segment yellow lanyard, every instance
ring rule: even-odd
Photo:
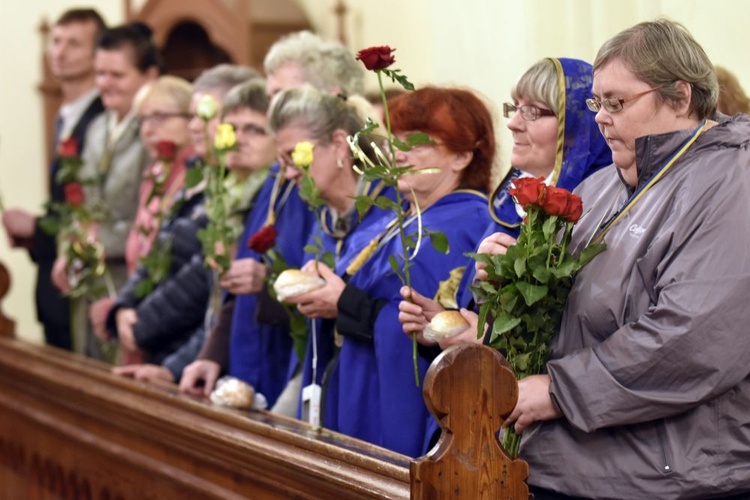
[[[685,153],[701,134],[706,124],[706,119],[696,128],[682,146],[678,148],[675,152],[667,161],[651,178],[647,183],[636,191],[623,205],[605,225],[603,229],[598,235],[593,238],[593,243],[597,243],[601,242],[610,229],[615,226],[634,205],[667,173],[681,156]]]

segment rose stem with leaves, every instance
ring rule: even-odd
[[[403,222],[403,198],[398,188],[398,178],[397,175],[395,179],[396,191],[397,219],[404,261],[403,277],[402,278],[404,285],[411,289],[411,284],[409,267],[410,267],[408,250],[406,242],[405,228]],[[387,135],[390,139],[392,136],[390,116],[381,70],[376,71],[385,121]],[[417,332],[411,332],[412,344],[412,356],[416,386],[420,387],[420,381],[418,365]],[[392,141],[388,141],[391,158],[395,160],[395,152],[393,146]],[[407,300],[411,301],[411,295]]]

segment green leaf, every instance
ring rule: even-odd
[[[51,236],[54,236],[58,234],[61,228],[60,224],[56,218],[46,217],[38,219],[38,223],[41,229],[47,234]]]
[[[520,256],[515,259],[513,264],[515,275],[518,277],[522,277],[525,273],[527,268],[526,263],[526,259],[524,256]]]
[[[493,294],[497,292],[496,286],[495,288],[492,284],[492,283],[485,281],[479,281],[478,283],[479,287],[481,290],[486,292],[489,294]]]
[[[549,282],[550,276],[550,271],[545,268],[547,267],[543,267],[533,267],[532,275],[535,279],[541,283],[546,284]]]
[[[202,168],[192,168],[186,170],[185,179],[185,188],[192,188],[198,185],[203,179],[203,173]]]
[[[368,116],[364,127],[358,131],[355,135],[369,135],[380,126]]]
[[[431,145],[435,144],[428,134],[422,132],[407,134],[406,143],[412,148],[418,145]]]
[[[229,268],[231,264],[229,257],[226,255],[216,255],[215,259],[217,263],[223,271],[224,270],[229,269]]]
[[[527,305],[530,306],[532,305],[547,295],[548,290],[548,286],[538,285],[534,285],[529,283],[523,282],[519,282],[515,284],[522,295]]]
[[[483,303],[480,307],[479,315],[477,325],[477,339],[484,337],[484,328],[487,322],[487,317],[490,309],[491,303]]]
[[[312,244],[308,244],[304,246],[303,251],[309,254],[316,255],[320,252],[319,248],[316,246]]]
[[[411,91],[415,88],[413,84],[409,81],[405,75],[400,74],[400,70],[394,70],[385,69],[381,70],[383,74],[391,78],[394,83],[398,83],[406,90]]]
[[[500,335],[508,332],[518,326],[521,322],[521,318],[514,317],[503,311],[495,319],[493,326],[493,333]]]
[[[369,196],[364,195],[355,197],[355,206],[360,218],[373,206],[374,202]]]
[[[398,204],[393,200],[385,196],[379,196],[374,200],[374,204],[379,208],[385,210],[389,210],[396,211],[398,208]]]
[[[153,285],[150,280],[146,279],[139,282],[136,287],[134,291],[136,297],[141,298],[146,297],[153,289]]]
[[[392,136],[391,140],[394,147],[399,150],[402,151],[410,151],[412,148],[408,143],[403,141],[396,136]]]
[[[578,268],[581,268],[591,261],[595,257],[606,249],[606,244],[602,243],[590,245],[583,249],[578,257],[578,261],[579,263]]]
[[[532,353],[528,352],[527,353],[519,354],[514,357],[514,361],[512,364],[516,372],[526,372],[529,367],[529,359]]]
[[[390,267],[391,267],[392,271],[396,273],[397,275],[401,276],[401,269],[397,258],[393,255],[389,255],[388,259]]]
[[[331,269],[335,269],[335,257],[333,253],[329,252],[324,252],[321,257],[321,261]]]
[[[449,254],[449,242],[447,237],[444,233],[436,231],[426,230],[426,233],[430,236],[430,241],[435,250],[443,254]]]
[[[572,259],[567,259],[566,261],[560,264],[555,267],[550,268],[550,272],[558,279],[567,278],[571,277],[580,267],[576,261]]]

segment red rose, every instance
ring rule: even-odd
[[[514,180],[512,186],[509,191],[510,195],[515,198],[516,202],[523,207],[530,205],[536,204],[541,196],[542,196],[546,187],[543,177],[539,178],[527,177]]]
[[[395,62],[395,59],[391,53],[396,49],[393,49],[388,46],[381,46],[377,47],[372,47],[359,51],[355,59],[361,60],[368,70],[378,70],[387,68]]]
[[[568,191],[551,186],[547,186],[545,190],[544,196],[539,199],[539,205],[548,215],[555,216],[562,216],[566,214],[568,199],[570,194]]]
[[[76,158],[79,154],[78,141],[75,137],[71,137],[59,143],[58,150],[58,156],[62,158]]]
[[[157,142],[156,146],[158,159],[162,161],[174,161],[176,155],[177,149],[177,145],[171,141],[164,140]]]
[[[543,198],[539,199],[539,204],[544,211],[549,215],[558,216],[570,222],[576,223],[582,214],[582,201],[580,197],[564,189],[550,186],[546,188]]]
[[[273,225],[266,225],[250,237],[248,243],[248,248],[260,254],[262,254],[266,252],[274,246],[278,233]]]
[[[579,220],[583,213],[583,209],[582,200],[580,196],[574,194],[570,194],[569,201],[566,214],[564,217],[567,221],[575,224]]]
[[[81,205],[85,198],[84,194],[83,189],[80,183],[75,182],[71,182],[64,185],[63,189],[66,202],[72,206],[76,207]]]

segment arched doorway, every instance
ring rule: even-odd
[[[221,63],[233,63],[231,56],[221,48],[212,43],[207,33],[200,24],[192,21],[185,21],[176,25],[167,36],[161,51],[165,62],[165,69],[166,73],[184,78],[191,81],[197,77],[203,69],[212,67]]]

